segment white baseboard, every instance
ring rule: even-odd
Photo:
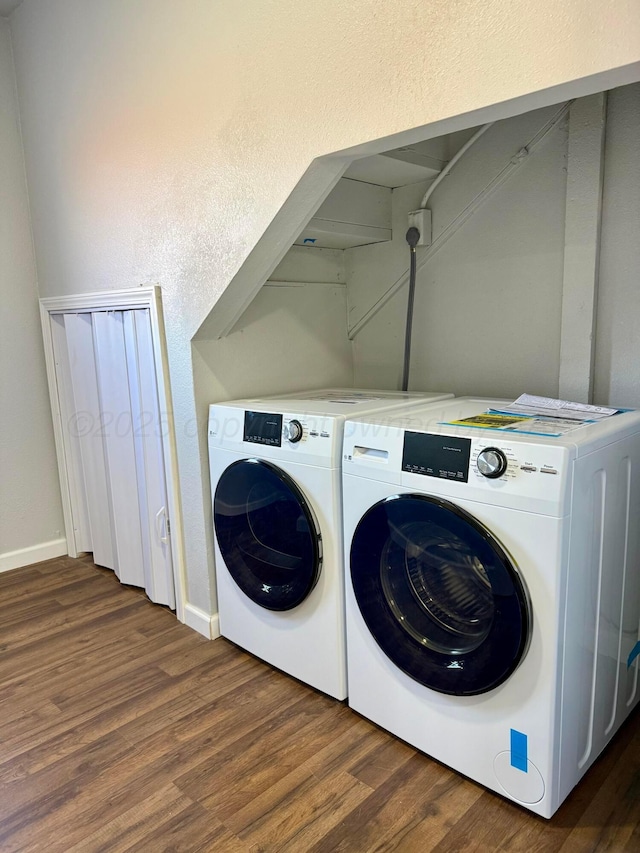
[[[210,614],[191,604],[187,603],[184,610],[185,620],[185,624],[202,635],[210,639],[214,639],[220,636],[218,613]]]
[[[43,561],[66,555],[68,552],[66,538],[61,538],[25,548],[0,554],[0,572],[8,571],[26,566]]]

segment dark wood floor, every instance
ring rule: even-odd
[[[215,851],[219,853],[372,851],[528,851],[640,851],[640,717],[635,714],[551,822],[540,819],[452,772],[365,721],[348,708],[269,668],[224,640],[206,641],[133,589],[121,587],[112,574],[85,561],[63,558],[0,575],[0,853],[35,851],[82,853],[129,851]]]

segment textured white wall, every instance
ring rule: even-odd
[[[184,510],[190,601],[205,610],[211,602],[212,572],[207,557],[207,534],[200,477],[204,435],[192,436],[185,426],[196,417],[190,340],[315,156],[364,144],[386,137],[379,150],[392,147],[388,137],[416,127],[420,136],[434,136],[482,121],[482,110],[500,103],[503,116],[635,79],[640,52],[640,21],[635,0],[496,1],[423,0],[248,0],[242,4],[230,0],[26,0],[11,17],[41,296],[122,287],[154,280],[163,285]]]
[[[347,335],[347,296],[343,250],[293,246],[227,336],[217,340],[198,338],[193,343],[197,401],[204,403],[199,415],[203,429],[208,415],[208,404],[212,402],[324,387],[352,387],[354,381],[352,347]]]
[[[525,391],[557,397],[558,391],[566,181],[567,122],[562,119],[505,183],[416,274],[410,388],[414,390],[449,390],[459,395],[472,394],[499,397],[516,396]],[[559,110],[555,106],[499,122],[486,132],[430,197],[434,239],[466,207]],[[355,324],[410,265],[405,237],[408,211],[418,208],[426,185],[414,185],[393,190],[394,241],[346,251],[350,324]],[[354,339],[356,384],[370,384],[382,370],[389,387],[401,387],[407,291],[406,284]],[[416,254],[419,265],[427,250],[419,247]]]
[[[40,325],[37,287],[15,87],[9,28],[8,22],[0,18],[0,293],[3,299],[0,314],[0,558],[7,553],[40,546],[64,536],[63,522]]]
[[[562,312],[568,121],[562,121],[516,172],[417,275],[410,384],[412,390],[450,390],[459,395],[474,394],[511,398],[525,392],[558,396]],[[597,305],[594,403],[640,407],[640,293],[637,286],[640,263],[640,169],[637,156],[637,140],[640,133],[640,83],[609,91],[606,135],[599,296]],[[431,198],[435,236],[468,202],[527,141],[555,110],[546,109],[497,123],[470,151]],[[409,267],[406,239],[407,213],[419,206],[426,184],[396,189],[393,194],[394,241],[345,251],[350,325],[356,323]],[[400,387],[408,287],[404,285],[354,339],[355,383]],[[425,250],[417,249],[419,262]]]

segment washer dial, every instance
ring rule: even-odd
[[[489,479],[496,479],[502,476],[506,472],[508,463],[506,456],[502,450],[494,447],[487,447],[478,453],[477,460],[477,466],[480,473],[485,477]]]
[[[297,443],[302,439],[303,433],[303,427],[299,420],[291,420],[286,426],[286,438],[291,443]]]

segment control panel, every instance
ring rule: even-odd
[[[499,486],[524,478],[546,478],[560,475],[562,463],[562,449],[543,445],[536,445],[523,442],[507,442],[493,438],[488,440],[415,432],[404,430],[402,460],[402,471],[440,479]]]
[[[316,418],[304,418],[304,416],[289,416],[279,413],[272,413],[249,411],[244,411],[244,422],[243,441],[251,443],[280,447],[291,446],[317,438],[330,439],[333,431],[325,424],[318,424]]]
[[[244,411],[244,425],[243,440],[247,442],[263,445],[272,446],[281,446],[282,440],[282,429],[283,419],[281,414],[269,413],[257,411]]]
[[[470,439],[417,432],[405,431],[404,438],[402,461],[402,470],[411,473],[416,473],[426,476],[468,482],[469,464],[472,443]]]
[[[323,419],[321,424],[319,418],[315,417],[306,417],[303,415],[284,415],[283,440],[283,444],[290,446],[298,444],[316,443],[315,440],[320,439],[326,440],[332,437],[333,431]]]
[[[324,467],[336,467],[339,463],[343,431],[341,418],[329,415],[300,411],[269,411],[241,407],[231,404],[221,404],[210,407],[208,426],[208,441],[210,449],[219,448],[237,452],[244,455],[254,455],[259,458],[287,460]]]
[[[515,444],[499,443],[483,443],[475,440],[471,460],[477,478],[492,481],[511,481],[534,475],[545,475],[556,476],[560,474],[562,461],[558,448],[520,443]]]
[[[501,444],[475,441],[471,459],[475,476],[478,480],[497,481],[509,481],[515,478],[518,467],[518,461],[514,447],[500,443]]]

